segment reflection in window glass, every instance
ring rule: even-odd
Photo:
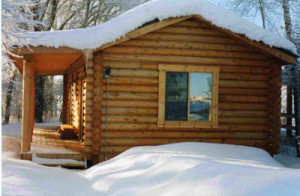
[[[188,93],[188,73],[179,72],[181,73],[173,72],[167,72],[166,75],[166,86],[165,115],[165,120],[187,121],[187,117]]]
[[[212,74],[204,73],[190,73],[190,115],[189,113],[190,121],[208,121],[209,119],[209,115],[211,103],[211,99],[212,79]]]

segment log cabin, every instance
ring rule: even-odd
[[[272,154],[280,153],[280,140],[281,66],[294,63],[297,55],[295,46],[287,40],[267,31],[204,0],[188,0],[184,2],[179,0],[167,1],[157,0],[142,5],[111,20],[92,28],[65,31],[30,33],[38,37],[31,42],[31,48],[17,48],[13,51],[23,58],[15,58],[15,64],[23,75],[23,111],[21,152],[24,159],[29,152],[34,126],[34,76],[63,75],[63,116],[62,123],[76,127],[80,136],[80,144],[83,148],[82,155],[93,164],[109,159],[135,146],[148,145],[156,145],[180,142],[209,142],[252,146],[261,148]]]

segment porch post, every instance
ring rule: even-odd
[[[95,164],[101,161],[100,157],[101,151],[101,121],[102,111],[101,113],[102,87],[103,77],[102,68],[103,68],[101,63],[99,63],[99,59],[95,58],[95,54],[91,51],[85,51],[86,80],[86,113],[85,120],[86,118],[85,125],[85,151],[86,155],[91,155],[92,162]]]
[[[25,55],[23,61],[23,94],[22,115],[22,132],[21,149],[21,153],[24,153],[30,151],[31,144],[32,138],[32,133],[34,125],[34,80],[35,82],[34,73],[34,69],[33,71],[31,60],[32,62],[32,55]]]

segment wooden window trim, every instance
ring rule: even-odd
[[[158,68],[159,72],[159,88],[158,111],[158,118],[157,127],[184,128],[218,128],[218,99],[219,77],[219,67],[213,66],[203,66],[187,65],[165,64],[159,64]],[[212,104],[210,110],[210,114],[209,121],[203,121],[199,122],[191,121],[165,121],[165,96],[166,96],[165,92],[166,88],[165,89],[166,81],[166,72],[177,72],[208,73],[212,74]],[[188,102],[188,113],[189,111],[189,99]],[[188,99],[191,97],[188,94]],[[189,76],[190,78],[190,73]]]

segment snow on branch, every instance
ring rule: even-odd
[[[28,0],[2,0],[2,50],[3,62],[10,62],[8,55],[17,56],[10,51],[16,46],[19,47],[24,47],[28,46],[30,39],[26,33],[30,25],[34,26],[38,24],[39,22],[33,20],[33,14],[31,10],[36,5]]]

